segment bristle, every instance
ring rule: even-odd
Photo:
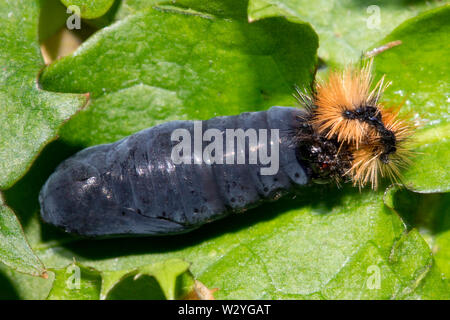
[[[398,119],[398,110],[395,111],[384,109],[380,106],[380,111],[385,128],[393,132],[396,139],[396,152],[388,155],[389,159],[386,164],[381,160],[385,147],[382,142],[379,134],[370,134],[365,138],[365,143],[354,149],[353,154],[353,161],[351,169],[346,173],[351,177],[353,184],[361,188],[365,185],[370,182],[373,189],[377,189],[380,177],[388,177],[391,181],[398,182],[401,176],[400,169],[406,166],[410,163],[410,158],[412,153],[406,146],[408,139],[411,134],[410,126],[406,121]]]
[[[384,85],[384,77],[377,83],[372,91],[370,90],[372,83],[372,59],[361,69],[356,69],[350,68],[342,72],[335,72],[331,74],[327,82],[321,82],[317,84],[314,102],[317,107],[314,113],[314,118],[312,123],[317,126],[317,130],[328,138],[336,135],[339,142],[354,143],[359,144],[367,133],[370,128],[367,123],[354,119],[350,119],[344,115],[346,111],[355,112],[358,108],[366,106],[376,106],[380,98],[382,93],[388,84]]]
[[[336,157],[337,161],[333,162],[333,173],[328,175],[336,178],[336,173],[341,173],[341,178],[350,177],[354,185],[362,188],[369,183],[375,190],[378,186],[380,177],[386,177],[397,182],[400,177],[400,170],[410,162],[411,153],[405,144],[411,134],[411,126],[404,120],[399,119],[399,108],[386,108],[380,102],[383,93],[391,83],[385,81],[384,75],[372,88],[372,59],[360,69],[349,68],[341,72],[335,72],[331,73],[327,82],[316,83],[313,94],[297,89],[296,99],[306,108],[307,113],[303,120],[308,126],[314,137],[315,145],[330,143],[336,146]],[[315,163],[315,167],[329,168],[329,163]],[[326,172],[318,171],[317,176],[328,176]],[[332,159],[334,155],[326,154],[322,158]],[[342,152],[345,156],[339,157]],[[315,161],[319,158],[314,156]]]
[[[295,93],[293,94],[294,98],[298,101],[300,105],[301,105],[308,110],[307,111],[311,113],[314,106],[313,97],[312,99],[311,94],[308,90],[304,89],[303,90],[296,86],[295,87]]]

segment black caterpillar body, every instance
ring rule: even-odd
[[[276,199],[297,186],[309,184],[315,173],[298,152],[305,147],[300,140],[294,143],[302,116],[302,109],[284,107],[273,107],[267,111],[245,113],[235,116],[218,117],[202,122],[202,129],[215,128],[220,130],[240,128],[267,129],[279,129],[279,171],[274,175],[260,175],[262,164],[174,164],[170,156],[175,142],[171,141],[171,133],[179,127],[193,132],[193,121],[172,121],[139,132],[114,143],[87,148],[64,161],[49,178],[40,192],[41,215],[44,221],[64,229],[68,232],[91,237],[97,237],[176,234],[186,232],[232,213],[241,212],[266,200]]]

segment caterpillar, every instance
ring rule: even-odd
[[[408,122],[398,118],[398,109],[385,108],[379,101],[386,86],[383,78],[372,88],[371,62],[360,69],[350,68],[342,72],[333,72],[327,82],[316,82],[312,90],[297,90],[296,97],[304,108],[286,107],[273,107],[266,111],[243,113],[239,115],[218,117],[203,121],[172,121],[143,130],[114,143],[89,147],[62,162],[42,187],[39,197],[42,218],[46,222],[62,228],[67,232],[89,237],[134,236],[141,235],[167,235],[188,232],[206,223],[259,205],[263,202],[276,200],[285,194],[313,183],[334,182],[338,183],[350,181],[361,188],[367,184],[377,188],[380,175],[397,179],[400,169],[408,163],[409,152],[405,144],[411,132]],[[188,136],[195,139],[186,142]]]
[[[373,80],[372,73],[373,58],[360,69],[350,67],[342,72],[331,72],[327,82],[316,82],[311,94],[306,91],[297,90],[295,96],[299,102],[307,111],[303,119],[311,128],[312,134],[301,135],[302,140],[323,139],[334,143],[339,149],[340,160],[336,162],[340,168],[330,173],[338,184],[343,179],[350,180],[361,188],[370,183],[373,189],[377,189],[380,177],[388,177],[397,183],[400,176],[400,170],[410,164],[412,153],[408,148],[408,143],[412,130],[412,126],[407,120],[399,118],[400,106],[388,108],[382,104],[380,100],[383,93],[390,83],[386,83],[384,75],[371,90]]]

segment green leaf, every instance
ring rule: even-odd
[[[425,278],[421,282],[414,291],[409,294],[402,297],[404,299],[409,299],[416,300],[420,299],[427,300],[450,300],[450,285],[448,279],[443,278],[442,272],[439,269],[435,263],[433,265]]]
[[[392,268],[396,273],[404,275],[402,279],[403,288],[396,296],[401,299],[403,295],[412,293],[419,286],[430,270],[433,264],[431,252],[426,242],[415,229],[405,235],[396,242],[389,257],[392,264]],[[447,294],[447,292],[443,292],[442,294]]]
[[[450,222],[450,209],[449,195],[440,192],[449,192],[450,178],[448,171],[450,155],[448,105],[448,93],[446,89],[450,80],[449,59],[447,53],[450,48],[446,40],[449,31],[450,6],[446,5],[405,22],[378,44],[400,39],[403,44],[385,52],[375,58],[376,69],[378,76],[386,73],[392,84],[386,95],[386,100],[393,103],[406,99],[403,108],[404,112],[413,116],[418,128],[414,133],[411,144],[416,154],[412,157],[413,163],[404,174],[403,181],[409,189],[423,193],[435,193],[433,194],[419,194],[405,190],[400,191],[396,188],[391,188],[387,194],[386,200],[389,206],[399,212],[408,226],[418,228],[433,251],[435,263],[429,276],[433,280],[424,280],[424,285],[417,288],[416,293],[408,296],[412,298],[436,298],[438,289],[430,289],[434,286],[440,287],[437,279],[450,278],[448,258],[450,254],[450,243],[448,242]],[[442,290],[449,292],[448,286],[444,286]]]
[[[437,266],[447,279],[450,279],[450,244],[449,240],[450,238],[450,193],[443,193],[423,194],[412,192],[406,189],[401,189],[397,187],[390,187],[386,193],[385,200],[385,204],[397,211],[409,229],[415,228],[419,230],[431,249]]]
[[[60,0],[66,7],[75,6],[79,7],[81,17],[87,19],[94,19],[103,16],[113,5],[115,0]]]
[[[197,11],[214,15],[218,17],[231,18],[238,20],[247,20],[247,9],[248,1],[238,0],[210,0],[206,1],[190,0],[127,0],[122,3],[119,10],[116,13],[116,19],[120,20],[131,14],[134,14],[138,12],[152,7],[158,4],[168,5]]]
[[[51,290],[47,299],[52,300],[94,300],[98,299],[100,295],[101,285],[102,282],[100,273],[96,269],[85,267],[75,262],[65,268],[52,270],[56,276]]]
[[[355,299],[361,298],[382,299],[394,298],[407,283],[416,266],[407,266],[403,269],[395,269],[390,257],[392,249],[403,232],[400,220],[377,203],[378,196],[367,193],[362,195],[352,194],[347,188],[342,195],[333,199],[323,199],[331,194],[323,190],[323,196],[319,200],[313,192],[305,194],[306,204],[294,206],[301,208],[282,215],[290,217],[287,222],[278,217],[270,223],[275,229],[261,228],[260,234],[253,234],[247,230],[248,236],[238,237],[239,246],[230,253],[220,255],[222,261],[216,263],[199,279],[207,285],[213,285],[208,281],[216,281],[221,268],[229,268],[226,264],[239,264],[239,270],[246,270],[244,274],[233,277],[233,268],[229,269],[219,287],[226,285],[225,281],[232,281],[227,287],[239,287],[229,292],[218,291],[218,297],[235,298],[244,296],[248,298],[308,298],[312,294],[318,294],[320,298],[336,299],[350,298]],[[366,283],[372,272],[371,268],[379,268],[380,285],[378,289],[369,287]],[[431,255],[427,246],[418,248],[417,255]],[[244,286],[243,282],[254,285],[266,285],[259,288]],[[255,292],[265,292],[264,296],[254,296]],[[309,207],[308,202],[316,204]]]
[[[45,299],[51,289],[54,276],[53,272],[48,272],[48,278],[37,277],[15,271],[11,268],[5,265],[0,263],[0,300],[16,300],[25,298],[32,300]]]
[[[19,221],[10,208],[8,208],[4,203],[0,193],[0,261],[10,267],[17,271],[37,276],[47,277],[44,266],[38,258],[33,252],[27,242]]]
[[[120,298],[124,298],[133,299],[133,298],[144,299],[150,293],[154,294],[158,292],[164,293],[162,296],[152,296],[151,298],[165,298],[171,300],[185,296],[192,288],[194,281],[188,272],[189,268],[189,263],[178,259],[171,259],[149,265],[145,265],[132,270],[108,271],[103,273],[103,283],[101,297],[103,299],[117,299],[118,291],[122,291]],[[140,283],[145,285],[138,291],[136,285]],[[153,292],[149,288],[156,286],[150,284],[156,281],[157,288],[153,288]],[[130,285],[127,290],[127,279]],[[183,281],[185,283],[180,285],[179,281]],[[131,291],[134,297],[129,296]]]
[[[413,152],[412,163],[404,173],[403,181],[409,189],[419,192],[430,193],[448,192],[450,189],[450,176],[448,169],[450,166],[450,123],[439,123],[430,128],[420,130],[416,131],[412,139]],[[446,121],[442,118],[442,122]]]
[[[385,96],[385,100],[393,104],[405,100],[403,111],[412,115],[418,128],[415,132],[412,141],[416,154],[413,158],[413,164],[405,173],[404,182],[410,189],[421,192],[448,192],[450,188],[450,176],[448,170],[450,166],[450,127],[448,107],[448,84],[450,80],[450,59],[447,53],[450,51],[450,45],[447,40],[450,29],[449,21],[450,17],[450,4],[423,14],[402,24],[379,44],[395,40],[401,40],[402,44],[383,53],[375,58],[375,67],[378,75],[386,74],[392,84]]]
[[[370,0],[322,0],[318,1],[298,0],[249,0],[248,19],[255,20],[275,16],[286,16],[292,20],[299,20],[311,23],[319,35],[320,40],[319,57],[331,65],[352,63],[358,61],[367,48],[387,35],[400,23],[416,15],[420,12],[440,5],[441,1],[417,1],[413,2],[406,0],[399,1],[383,0],[374,2]]]
[[[84,104],[86,100],[85,96],[47,92],[40,89],[37,83],[37,78],[40,71],[44,66],[40,52],[38,41],[39,1],[19,0],[21,1],[1,1],[0,6],[0,41],[2,45],[0,52],[0,99],[2,103],[0,110],[0,122],[2,129],[0,133],[0,189],[8,188],[23,175],[37,155],[47,143],[55,138],[58,128]]]
[[[37,1],[1,1],[0,6],[0,39],[2,46],[0,53],[0,97],[2,104],[0,111],[0,122],[2,130],[0,132],[0,188],[8,188],[25,173],[32,161],[46,144],[55,137],[57,129],[84,103],[85,97],[80,96],[45,92],[39,88],[36,79],[43,65],[38,42],[38,29],[40,5],[46,3]],[[0,235],[2,239],[0,246],[0,261],[18,271],[35,275],[45,276],[44,266],[34,254],[27,243],[19,222],[12,211],[1,198],[0,203]]]
[[[149,275],[133,281],[137,267],[162,263],[171,259],[181,259],[190,263],[192,276],[185,272],[177,281],[176,288],[189,288],[194,277],[212,288],[220,288],[215,297],[226,299],[320,299],[357,298],[390,299],[398,298],[448,299],[449,288],[441,267],[445,255],[440,255],[433,245],[431,250],[414,228],[407,228],[397,212],[383,205],[383,192],[362,191],[346,186],[341,189],[325,185],[302,188],[297,194],[205,226],[191,233],[170,237],[129,239],[82,240],[58,231],[40,222],[37,194],[44,181],[58,163],[81,147],[113,140],[160,122],[175,119],[202,119],[217,115],[264,109],[274,104],[291,105],[291,83],[308,84],[314,67],[316,38],[311,36],[312,30],[303,24],[289,23],[280,18],[263,20],[248,24],[236,18],[223,19],[212,11],[196,13],[189,9],[163,9],[134,13],[111,27],[96,34],[72,56],[55,63],[44,72],[42,82],[45,88],[66,92],[92,92],[93,99],[88,108],[66,124],[62,130],[63,139],[48,146],[26,176],[5,194],[8,203],[27,222],[24,226],[33,248],[48,267],[62,268],[75,259],[98,271],[112,289],[101,297],[111,299],[140,297],[130,292],[130,288],[137,288],[143,298],[164,298],[159,282]],[[26,286],[27,276],[15,275],[13,283],[17,288]],[[33,291],[33,296],[47,297],[48,287]],[[21,298],[30,298],[30,293],[17,289]],[[412,211],[415,203],[405,205],[405,211]],[[163,267],[161,276],[170,276]],[[272,54],[281,49],[285,55]],[[167,288],[173,288],[173,282],[169,281]],[[284,34],[275,33],[283,27]],[[199,46],[187,46],[199,42]]]
[[[163,121],[178,119],[205,119],[224,114],[236,114],[244,111],[264,109],[273,105],[290,105],[294,102],[292,92],[294,84],[306,85],[311,81],[316,59],[317,38],[311,28],[304,24],[292,24],[281,18],[263,20],[253,24],[215,17],[200,13],[187,12],[182,9],[150,9],[132,16],[98,33],[85,43],[74,55],[61,59],[47,68],[42,75],[40,82],[47,90],[62,92],[91,92],[92,102],[87,110],[79,114],[66,125],[61,132],[62,139],[70,145],[83,146],[113,141],[119,138]],[[116,67],[119,60],[122,67]]]
[[[414,294],[420,289],[423,297],[432,293],[421,284],[428,281],[445,289],[446,283],[442,278],[425,271],[435,267],[429,248],[415,232],[405,234],[406,230],[400,218],[383,204],[383,193],[368,191],[361,193],[349,186],[340,191],[323,186],[306,188],[294,199],[282,199],[276,202],[206,226],[192,233],[173,237],[105,240],[101,241],[73,239],[69,242],[44,242],[35,248],[47,265],[57,268],[67,265],[73,257],[109,276],[108,287],[120,280],[110,292],[111,298],[136,297],[125,293],[130,287],[153,288],[146,296],[155,298],[155,292],[160,292],[154,281],[147,281],[140,285],[132,283],[136,266],[158,263],[170,259],[182,259],[190,262],[192,275],[210,288],[220,288],[215,297],[220,299],[357,298],[389,299]],[[368,284],[376,266],[379,267],[380,289]],[[442,290],[433,297],[444,297],[446,292]],[[119,270],[132,270],[131,275],[125,276],[125,272]],[[168,276],[163,270],[162,275]]]
[[[145,265],[137,268],[113,271],[99,271],[93,268],[90,268],[75,262],[64,268],[52,270],[55,275],[52,288],[47,299],[54,300],[87,300],[110,299],[162,299],[166,298],[171,300],[182,297],[188,293],[193,287],[194,281],[188,270],[190,264],[178,259],[173,259],[149,265]]]
[[[444,274],[447,279],[450,279],[450,229],[436,236],[433,249],[434,256],[438,267]],[[448,216],[448,211],[447,214]]]

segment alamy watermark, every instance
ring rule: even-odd
[[[366,12],[371,15],[367,18],[366,23],[368,29],[380,29],[381,19],[381,11],[379,6],[377,5],[371,5],[367,7]]]
[[[180,142],[172,148],[171,157],[174,164],[228,164],[258,164],[267,167],[261,167],[260,172],[261,175],[275,175],[279,169],[279,129],[270,129],[270,139],[268,129],[259,129],[258,131],[252,128],[246,130],[240,129],[226,129],[223,131],[213,128],[207,129],[203,134],[202,125],[202,121],[194,121],[193,140],[189,130],[181,128],[174,130],[171,135],[171,142]],[[210,142],[208,143],[203,149],[203,142]]]
[[[72,274],[67,278],[66,283],[67,288],[71,290],[80,290],[81,286],[81,272],[80,267],[75,264],[71,264],[73,265],[68,266],[66,270],[66,274]]]
[[[78,6],[74,5],[72,5],[67,8],[67,14],[71,14],[66,21],[66,25],[68,30],[72,30],[77,29],[77,30],[81,29],[81,10]]]
[[[381,271],[379,266],[375,265],[372,265],[367,268],[367,274],[369,274],[369,277],[367,278],[366,285],[368,289],[373,290],[379,290],[381,287]]]

